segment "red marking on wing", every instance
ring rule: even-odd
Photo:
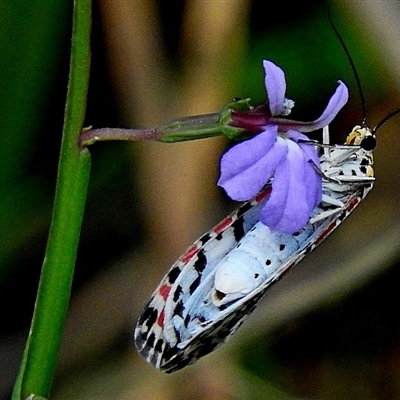
[[[337,221],[333,221],[325,231],[321,233],[321,235],[317,238],[315,242],[315,246],[319,245],[337,226],[339,222]]]
[[[255,198],[256,201],[259,202],[260,202],[270,194],[272,190],[272,188],[273,187],[269,186],[268,187],[259,193]]]
[[[218,234],[224,230],[233,223],[233,219],[230,215],[229,217],[225,218],[221,223],[216,226],[213,231],[214,233]]]
[[[182,262],[185,263],[189,262],[194,255],[197,254],[198,250],[198,246],[196,245],[192,245],[194,246],[190,247],[182,257]]]
[[[360,202],[360,198],[356,196],[355,196],[351,198],[350,198],[347,204],[347,208],[349,211],[350,213]]]
[[[162,328],[164,327],[164,320],[165,314],[164,309],[163,309],[160,314],[157,320],[157,324]]]
[[[159,293],[164,300],[165,302],[167,298],[171,289],[171,286],[167,285],[162,285],[159,290]]]

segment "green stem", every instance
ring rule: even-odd
[[[74,8],[70,71],[65,116],[53,213],[45,256],[43,264],[31,327],[20,370],[14,390],[12,400],[25,399],[32,395],[48,398],[50,392],[68,306],[80,232],[82,222],[90,169],[90,155],[86,149],[78,150],[78,139],[84,123],[90,67],[91,0],[74,0]]]
[[[98,141],[122,140],[129,141],[143,141],[156,140],[167,143],[173,143],[177,142],[201,139],[215,136],[222,135],[222,128],[220,122],[220,113],[210,114],[186,117],[170,121],[155,128],[143,129],[104,128],[96,129],[87,129],[80,135],[80,147],[88,146]]]

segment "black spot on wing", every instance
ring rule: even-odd
[[[147,331],[145,332],[141,331],[139,335],[138,337],[137,335],[136,339],[137,347],[140,348],[143,346],[144,342],[146,342],[147,338],[149,332]]]
[[[207,233],[203,235],[199,240],[202,244],[203,245],[208,242],[211,238],[210,234],[208,233]]]
[[[206,322],[207,321],[205,317],[203,315],[199,315],[201,316],[198,316],[199,321],[202,323]]]
[[[156,344],[155,347],[155,351],[160,353],[161,352],[162,352],[163,345],[164,341],[161,339],[159,339]]]
[[[184,320],[184,324],[187,328],[188,323],[190,322],[191,318],[190,314],[187,314]]]
[[[307,246],[304,251],[304,255],[308,255],[314,248],[315,247],[311,244],[307,245]]]
[[[146,344],[148,347],[152,348],[154,347],[155,337],[155,336],[154,332],[150,334],[147,340]]]
[[[338,217],[336,221],[337,225],[339,225],[339,222],[337,221],[340,221],[340,223],[348,216],[349,212],[345,211],[346,212],[341,213]]]
[[[167,360],[168,360],[174,357],[178,352],[179,351],[177,347],[170,347],[167,342],[163,353],[163,358]]]
[[[150,351],[152,351],[152,349],[148,347],[144,346],[144,347],[139,349],[139,347],[138,346],[139,353],[140,351],[141,356],[150,362],[152,362],[152,356],[150,356]],[[152,353],[153,357],[154,357],[153,351]]]
[[[171,270],[168,274],[168,279],[169,283],[173,284],[175,282],[181,271],[182,270],[178,267],[176,267],[172,269]]]
[[[197,254],[197,258],[195,262],[194,263],[194,267],[196,271],[200,274],[202,273],[205,268],[207,264],[207,259],[204,252],[204,249],[200,249]]]
[[[189,287],[189,293],[192,294],[193,294],[193,293],[197,288],[200,285],[201,281],[201,275],[198,275],[198,276],[192,283]]]
[[[243,204],[239,209],[237,213],[237,216],[240,217],[243,215],[252,208],[252,206],[250,202],[246,202],[248,203]]]
[[[150,358],[150,361],[149,361],[152,365],[156,366],[158,363],[159,355],[160,357],[159,353],[155,352],[154,351]]]
[[[233,229],[234,236],[236,241],[238,242],[242,239],[245,234],[243,224],[243,219],[240,218],[233,222],[231,226]]]
[[[174,311],[174,315],[175,315],[179,316],[183,318],[183,314],[184,306],[182,300],[180,300],[177,304]]]
[[[218,242],[219,241],[223,238],[223,235],[221,231],[220,233],[215,236],[215,238]]]
[[[139,320],[139,324],[141,325],[145,325],[149,328],[156,322],[158,315],[158,310],[152,307],[147,307],[141,316]]]
[[[174,329],[175,334],[177,342],[178,343],[182,342],[181,341],[181,336],[179,331],[175,328]]]
[[[283,251],[285,248],[286,247],[285,244],[280,244],[279,249],[281,251]]]
[[[182,286],[180,285],[178,285],[175,290],[174,293],[173,297],[173,301],[176,302],[178,301],[180,296],[182,293]]]

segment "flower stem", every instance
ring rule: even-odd
[[[90,171],[90,155],[86,149],[80,150],[78,146],[78,139],[84,122],[90,67],[91,0],[74,0],[73,25],[69,80],[65,116],[53,213],[45,256],[43,264],[31,327],[20,370],[14,389],[12,400],[26,399],[32,394],[38,397],[48,398],[50,392],[68,306],[73,275]]]
[[[141,129],[137,130],[135,129],[113,128],[106,128],[92,129],[84,129],[81,135],[79,140],[79,144],[82,148],[93,144],[98,141],[111,141],[115,140],[134,141],[156,140],[159,136],[155,129]]]
[[[142,129],[106,128],[92,129],[85,129],[80,136],[79,142],[81,147],[88,146],[98,141],[109,141],[113,140],[134,141],[145,141],[154,140],[169,143],[201,139],[215,136],[222,135],[223,129],[220,123],[220,113],[209,114],[179,118],[161,125],[156,128]]]

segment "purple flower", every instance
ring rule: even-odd
[[[329,124],[348,100],[348,90],[345,84],[340,81],[338,86],[321,116],[316,121],[304,122],[282,118],[288,115],[294,105],[293,101],[285,98],[286,84],[283,71],[270,61],[264,60],[265,82],[268,99],[268,103],[254,108],[247,112],[231,111],[231,125],[258,134],[230,149],[221,159],[221,173],[218,183],[233,200],[246,201],[255,196],[268,182],[272,180],[272,191],[260,213],[260,220],[272,230],[288,234],[292,234],[302,229],[307,223],[314,208],[320,203],[322,196],[322,178],[316,169],[320,167],[319,159],[315,146],[308,142],[309,138],[301,132],[312,132]]]

